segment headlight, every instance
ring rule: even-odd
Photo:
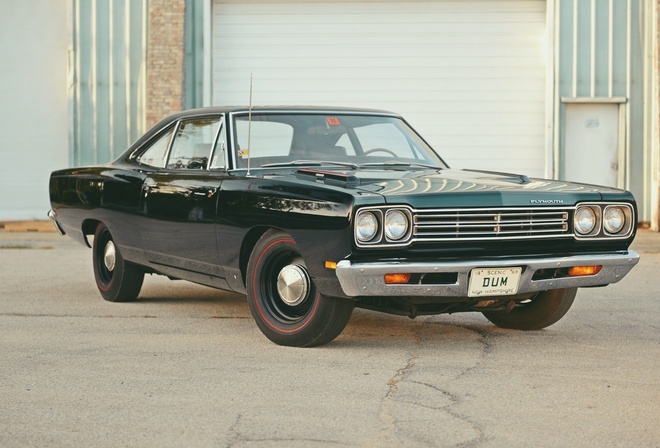
[[[356,237],[358,241],[363,242],[367,242],[373,239],[376,235],[378,231],[378,221],[376,217],[373,213],[369,212],[360,212],[357,217],[356,221],[355,230]]]
[[[584,206],[577,209],[574,216],[574,225],[575,231],[581,235],[586,235],[592,232],[596,226],[597,220],[596,214],[591,207]]]
[[[407,216],[402,210],[390,210],[386,212],[385,219],[385,233],[388,239],[393,240],[399,240],[407,235],[409,226],[409,221]]]
[[[574,213],[573,222],[574,235],[577,240],[586,240],[621,239],[628,238],[634,233],[635,215],[633,206],[629,204],[624,203],[592,202],[594,203],[584,203],[577,205]]]
[[[625,214],[621,207],[617,206],[610,206],[605,209],[603,220],[603,225],[606,231],[611,234],[616,234],[620,232],[623,228],[625,224]]]

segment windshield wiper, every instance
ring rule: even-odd
[[[442,170],[443,168],[438,166],[425,164],[404,162],[395,162],[389,161],[391,162],[380,162],[366,163],[359,165],[359,168],[379,167],[383,167],[387,168],[392,167],[392,168],[401,167],[417,167],[428,168],[436,170]]]
[[[261,168],[279,167],[298,166],[314,166],[331,165],[335,165],[355,169],[359,167],[357,164],[345,162],[341,162],[318,160],[293,160],[295,161],[273,163],[261,165]]]

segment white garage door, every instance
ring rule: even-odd
[[[426,1],[330,2],[310,1],[264,2],[216,0],[213,6],[213,74],[212,101],[214,105],[239,105],[248,103],[250,78],[253,74],[253,101],[255,105],[326,105],[382,108],[402,114],[452,166],[521,172],[537,176],[544,175],[545,51],[545,1],[522,0],[514,1]]]

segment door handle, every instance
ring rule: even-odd
[[[213,197],[213,196],[217,190],[218,189],[212,188],[214,189],[206,189],[194,190],[192,193],[193,196],[198,197],[204,197],[209,198]]]

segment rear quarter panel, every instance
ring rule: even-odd
[[[51,206],[58,214],[58,221],[67,235],[84,244],[88,244],[86,234],[92,233],[98,222],[106,223],[125,259],[136,262],[144,262],[137,222],[140,209],[141,191],[144,176],[136,171],[112,165],[96,166],[97,167],[74,168],[52,172],[49,185]]]

